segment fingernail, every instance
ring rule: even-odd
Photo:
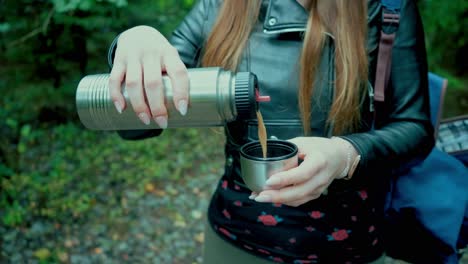
[[[260,195],[256,197],[255,200],[255,201],[260,202],[271,202],[271,197],[267,195]]]
[[[254,200],[258,195],[254,193],[252,193],[249,197],[249,199]]]
[[[181,115],[185,116],[187,114],[187,110],[188,104],[187,100],[180,100],[178,103],[178,109],[181,114]]]
[[[149,125],[150,123],[150,119],[148,115],[144,112],[142,113],[141,113],[138,115],[140,119],[145,125]]]
[[[167,118],[163,116],[160,116],[155,118],[155,122],[159,125],[160,128],[165,129],[167,128],[168,124]]]
[[[275,177],[271,177],[265,182],[266,184],[267,185],[272,186],[277,185],[281,183],[281,180],[279,178]]]
[[[123,110],[123,108],[121,104],[119,103],[121,102],[115,101],[114,100],[114,105],[117,111],[121,114]]]

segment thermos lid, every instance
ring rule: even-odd
[[[256,75],[250,72],[237,72],[235,79],[235,102],[237,113],[238,118],[245,119],[249,118],[253,118],[258,107],[257,103],[256,98],[255,90],[257,89],[257,79]]]

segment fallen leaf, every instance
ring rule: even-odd
[[[99,248],[95,248],[94,251],[95,254],[102,254],[103,250],[102,249],[98,247]]]
[[[204,242],[204,233],[202,232],[197,234],[194,236],[194,238],[197,242],[202,243]]]
[[[197,219],[195,220],[201,219],[203,215],[201,211],[197,210],[192,210],[191,214],[192,218]]]
[[[50,249],[44,248],[40,248],[42,249],[39,249],[34,252],[34,256],[40,260],[45,260],[49,258],[51,254],[49,250]]]
[[[166,187],[167,194],[168,193],[172,196],[174,196],[178,194],[178,192],[173,186],[170,186]]]
[[[155,184],[149,183],[148,182],[145,186],[145,191],[149,193],[154,192],[156,189],[154,185]]]
[[[156,196],[163,197],[167,195],[165,191],[161,190],[155,190],[154,193]]]
[[[67,263],[69,261],[69,257],[67,253],[65,252],[59,252],[58,251],[57,256],[60,261],[60,262],[65,263]]]
[[[183,221],[175,221],[174,224],[175,227],[185,228],[187,226],[186,222],[182,220]]]
[[[183,216],[179,213],[175,213],[173,219],[174,217],[174,225],[177,227],[179,227],[183,228],[187,226],[187,225]]]
[[[65,240],[64,244],[66,248],[70,248],[74,246],[74,242],[70,239],[66,239],[68,240]]]

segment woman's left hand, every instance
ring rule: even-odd
[[[300,137],[288,140],[297,145],[299,150],[299,158],[304,160],[298,167],[272,175],[268,180],[265,190],[257,194],[250,196],[258,202],[268,202],[284,204],[291,206],[298,206],[315,199],[324,193],[333,180],[339,176],[346,166],[347,163],[349,147],[355,152],[355,150],[349,142],[339,138],[305,137]]]

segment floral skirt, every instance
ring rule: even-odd
[[[292,207],[280,204],[268,203],[259,203],[249,199],[250,191],[240,181],[224,176],[220,181],[217,189],[212,198],[208,213],[208,220],[213,230],[226,241],[233,246],[263,259],[283,263],[368,263],[374,261],[383,255],[383,250],[379,230],[381,218],[381,211],[376,206],[366,189],[342,191],[337,191],[331,186],[327,195],[323,195],[317,199],[298,207]]]

